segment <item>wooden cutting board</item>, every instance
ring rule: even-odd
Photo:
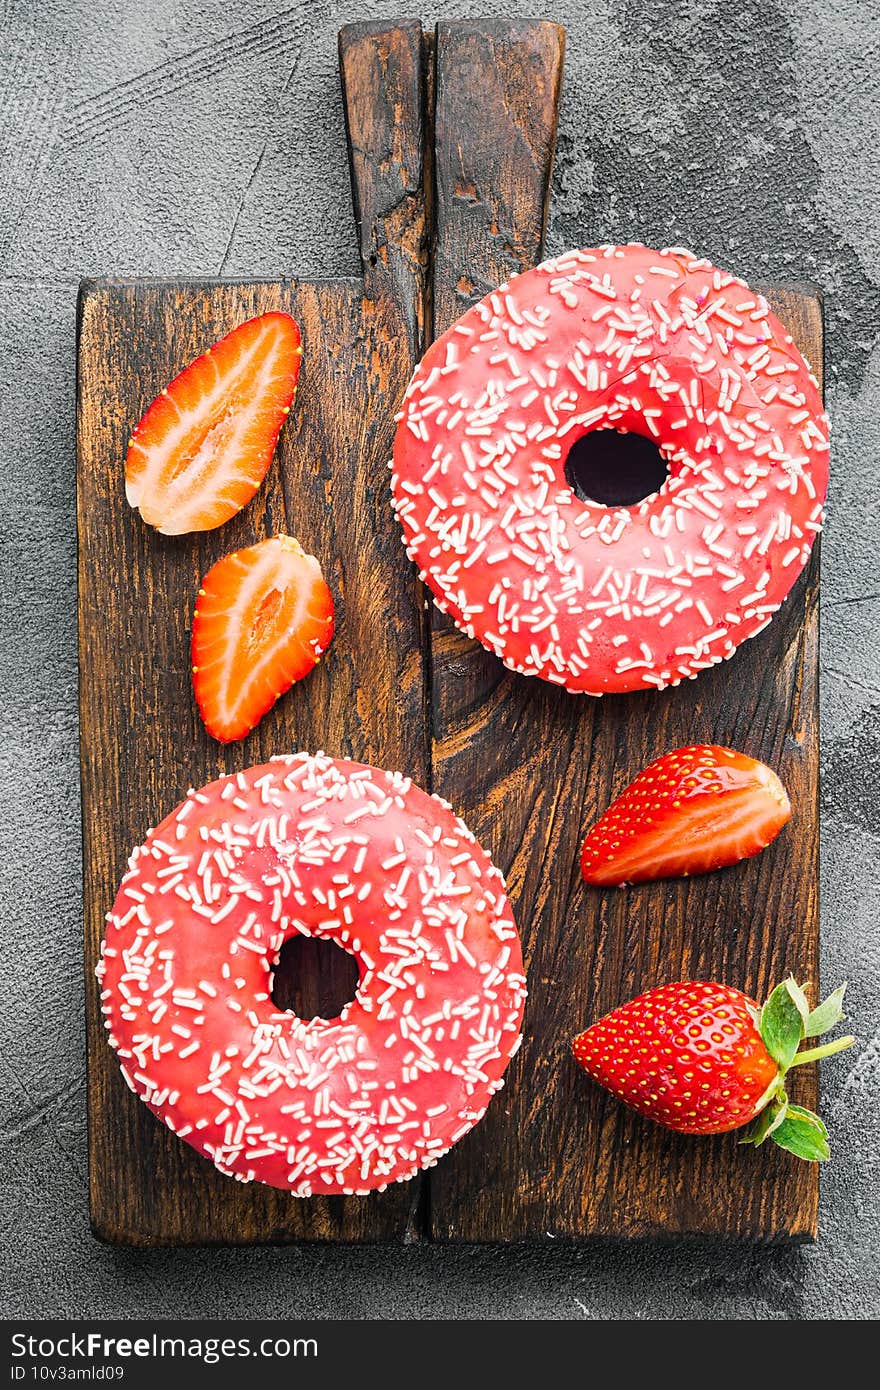
[[[443,331],[476,297],[541,258],[563,59],[564,31],[547,22],[442,23],[430,38],[415,23],[351,25],[340,34],[340,59],[364,281],[264,282],[86,281],[80,299],[78,410],[79,615],[91,1208],[93,1228],[104,1240],[141,1245],[210,1242],[476,1240],[690,1233],[772,1239],[816,1234],[817,1170],[777,1152],[742,1153],[730,1139],[692,1141],[643,1123],[587,1082],[567,1056],[571,1034],[639,989],[682,975],[717,977],[759,994],[788,970],[815,981],[818,961],[817,664],[818,550],[779,616],[732,660],[676,690],[591,700],[515,676],[430,609],[403,552],[390,507],[387,469],[397,404],[432,330]],[[505,871],[525,950],[530,986],[523,1047],[486,1119],[426,1177],[371,1197],[296,1199],[274,1189],[232,1182],[172,1136],[127,1089],[103,1034],[94,971],[105,919],[131,847],[195,784],[301,747],[400,769],[450,799]],[[251,506],[219,531],[175,539],[155,535],[125,503],[122,465],[131,425],[180,366],[246,317],[273,308],[289,309],[304,330],[303,368],[297,400],[267,479]],[[581,884],[576,863],[584,830],[637,769],[663,750],[697,739],[740,745],[778,768],[795,802],[796,818],[760,858],[704,878],[602,893]],[[321,557],[337,603],[338,631],[325,661],[241,743],[225,749],[205,736],[191,697],[188,646],[190,615],[201,575],[220,555],[284,529]],[[307,942],[283,960],[275,997],[307,1018],[354,992],[349,958]],[[822,366],[821,306],[809,288],[764,288],[816,371]],[[815,1102],[816,1076],[804,1068],[801,1098]]]

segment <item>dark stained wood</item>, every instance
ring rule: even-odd
[[[419,19],[390,25],[372,21],[345,26],[339,33],[339,64],[345,106],[353,200],[365,280],[370,286],[388,276],[387,297],[401,308],[414,350],[419,356],[424,346],[429,250],[429,226],[426,196],[429,143],[425,138],[426,84],[425,39]]]
[[[566,31],[554,23],[524,20],[439,23],[436,32],[436,94],[434,135],[436,208],[436,242],[433,283],[435,336],[446,329],[465,309],[510,276],[539,261],[547,215],[547,198],[554,153]]]
[[[434,48],[415,21],[347,26],[339,38],[363,283],[89,282],[81,294],[78,447],[81,708],[92,1220],[99,1236],[132,1244],[406,1239],[475,1240],[690,1233],[769,1238],[815,1234],[817,1170],[775,1152],[742,1153],[731,1139],[688,1142],[641,1121],[593,1087],[569,1059],[571,1034],[639,989],[678,975],[717,976],[760,994],[789,969],[814,980],[818,971],[817,642],[818,549],[790,599],[766,632],[727,662],[677,690],[590,700],[515,675],[425,607],[388,505],[387,468],[395,409],[433,321],[439,333],[484,291],[541,258],[562,65],[563,33],[556,25],[519,20],[439,25]],[[403,769],[449,798],[504,868],[525,947],[531,989],[523,1049],[485,1119],[427,1178],[367,1199],[295,1199],[267,1188],[233,1183],[169,1134],[127,1090],[103,1037],[93,970],[107,910],[130,848],[193,784],[301,746]],[[124,501],[122,463],[130,425],[178,367],[243,318],[270,308],[289,308],[304,329],[304,366],[296,404],[266,482],[252,505],[219,532],[168,540],[148,531]],[[709,738],[743,747],[775,765],[792,793],[797,815],[776,843],[756,860],[701,879],[603,893],[580,883],[577,862],[583,832],[639,767],[668,747]],[[241,744],[225,749],[205,737],[190,691],[188,640],[192,603],[201,575],[220,554],[284,529],[321,557],[337,602],[338,632],[324,662]],[[352,980],[346,961],[302,944],[296,953],[301,978],[279,981],[284,1005],[319,1010]],[[791,287],[767,291],[816,370],[821,370],[821,306],[811,290]],[[431,117],[436,89],[436,205],[432,207]],[[800,1095],[812,1104],[816,1078],[804,1069]]]
[[[130,848],[195,785],[285,751],[315,748],[402,770],[423,785],[429,781],[422,653],[424,612],[389,505],[388,472],[395,409],[413,369],[421,330],[414,312],[424,235],[419,188],[423,163],[421,30],[410,26],[341,37],[349,129],[366,143],[353,155],[363,247],[376,246],[380,261],[361,282],[256,284],[107,281],[84,284],[80,306],[78,417],[79,614],[86,969],[89,1066],[90,1200],[93,1228],[103,1239],[134,1244],[267,1241],[413,1239],[418,1233],[422,1180],[367,1198],[297,1199],[264,1186],[233,1183],[170,1134],[126,1088],[102,1031],[94,970],[104,923]],[[150,400],[185,363],[241,321],[274,307],[291,311],[304,333],[303,365],[297,399],[266,480],[252,504],[235,521],[202,536],[165,539],[146,527],[124,501],[123,462],[128,434]],[[200,577],[220,555],[284,530],[321,558],[337,607],[337,633],[324,661],[243,742],[224,749],[206,736],[192,699],[188,649],[191,612]],[[279,979],[279,998],[313,1008],[351,987],[350,965],[342,952],[324,953],[315,942],[296,952],[304,984]],[[401,306],[403,268],[412,256],[411,286]]]
[[[435,787],[453,803],[505,872],[525,951],[530,989],[524,1046],[510,1073],[508,1086],[475,1133],[465,1138],[432,1179],[432,1232],[439,1239],[494,1240],[541,1236],[701,1234],[771,1238],[815,1235],[818,1188],[817,1169],[768,1148],[755,1155],[738,1151],[732,1139],[689,1141],[642,1122],[588,1082],[573,1064],[567,1047],[573,1034],[625,999],[656,983],[681,977],[720,978],[761,996],[789,971],[816,981],[818,965],[818,552],[785,607],[768,630],[728,663],[675,691],[579,701],[543,685],[534,690],[496,664],[493,674],[457,634],[439,633],[434,659]],[[587,827],[639,768],[661,752],[694,740],[727,743],[762,757],[779,771],[795,803],[795,818],[773,846],[755,860],[704,878],[605,892],[582,885],[576,862]],[[801,1100],[815,1104],[815,1076],[798,1075]]]
[[[646,987],[677,978],[719,978],[760,995],[788,971],[815,981],[818,962],[817,549],[805,575],[772,625],[728,662],[675,690],[590,699],[508,673],[496,659],[437,617],[434,623],[432,660],[433,788],[452,802],[504,871],[524,945],[530,989],[523,1048],[485,1119],[437,1168],[431,1182],[432,1235],[439,1240],[495,1241],[554,1236],[681,1234],[771,1238],[816,1234],[818,1170],[771,1148],[745,1153],[730,1139],[692,1141],[643,1122],[589,1082],[570,1059],[569,1041],[580,1028]],[[533,101],[504,75],[504,46],[468,25],[438,30],[436,135],[437,231],[435,333],[443,332],[474,297],[540,256],[555,111],[545,95],[554,89],[553,45],[546,35],[538,50],[546,56]],[[638,770],[662,751],[697,740],[732,743],[770,762],[781,774],[796,807],[795,818],[771,849],[752,861],[703,878],[609,891],[589,888],[579,880],[578,854],[586,829]],[[822,367],[821,307],[814,293],[792,288],[769,293],[815,370]],[[807,1104],[815,1100],[815,1076],[798,1078]],[[473,120],[474,92],[486,118]]]

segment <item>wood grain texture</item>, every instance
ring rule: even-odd
[[[387,461],[392,427],[386,401],[401,394],[412,367],[404,338],[357,285],[182,285],[131,283],[86,285],[82,295],[80,337],[79,480],[81,715],[90,1086],[91,1206],[95,1229],[110,1240],[157,1242],[404,1238],[419,1200],[419,1182],[368,1199],[334,1198],[301,1201],[266,1187],[233,1183],[169,1133],[124,1086],[115,1058],[104,1041],[93,972],[102,931],[129,849],[194,786],[288,750],[324,748],[329,753],[402,769],[422,784],[427,778],[419,617],[414,587],[400,556],[400,542],[387,517]],[[178,367],[243,319],[270,309],[291,311],[303,331],[303,365],[298,397],[270,472],[252,505],[223,528],[197,536],[165,539],[147,528],[124,501],[122,463],[130,425]],[[206,736],[192,698],[188,633],[199,578],[222,554],[279,531],[293,534],[321,560],[337,606],[337,633],[324,661],[244,741],[224,748]],[[316,991],[324,996],[350,980],[347,960],[321,954],[327,970]],[[300,969],[309,970],[308,952],[300,952]]]
[[[819,551],[771,626],[733,659],[677,690],[589,700],[513,674],[425,607],[389,508],[387,476],[395,409],[433,321],[439,333],[484,291],[541,258],[562,65],[563,33],[556,25],[523,21],[438,25],[434,46],[415,21],[348,26],[339,38],[363,283],[90,282],[81,295],[78,407],[78,473],[82,763],[88,1015],[91,1211],[102,1237],[134,1244],[316,1240],[484,1240],[611,1235],[811,1236],[816,1224],[817,1170],[776,1153],[739,1154],[731,1140],[684,1140],[639,1120],[590,1084],[568,1057],[571,1034],[639,989],[677,975],[717,976],[760,994],[789,969],[815,980],[818,952],[817,687]],[[232,1183],[163,1128],[127,1090],[103,1035],[93,969],[107,911],[130,849],[194,785],[285,750],[319,748],[402,770],[448,797],[504,869],[523,938],[531,989],[523,1050],[483,1122],[426,1178],[367,1199],[295,1199],[271,1189]],[[270,308],[289,309],[304,329],[304,362],[298,397],[263,489],[235,522],[201,537],[161,538],[125,504],[121,466],[131,425],[179,366],[241,320]],[[796,804],[795,820],[760,858],[702,879],[604,892],[581,884],[577,863],[582,834],[637,769],[665,748],[706,738],[742,746],[778,768]],[[191,607],[202,574],[222,553],[284,529],[321,557],[337,603],[337,634],[324,662],[242,743],[224,749],[206,737],[191,697],[188,648]],[[304,943],[278,997],[307,1016],[351,983],[350,965]],[[821,370],[821,307],[814,292],[790,287],[766,291],[817,371]],[[805,1068],[799,1096],[812,1104],[817,1081]],[[436,90],[436,137],[432,171],[431,118]]]
[[[138,281],[86,283],[79,302],[78,475],[80,694],[89,1077],[90,1205],[94,1230],[105,1239],[133,1244],[413,1238],[418,1232],[422,1180],[367,1198],[297,1199],[264,1186],[235,1184],[170,1134],[126,1088],[103,1035],[94,970],[104,922],[131,847],[194,786],[288,750],[317,749],[404,771],[422,785],[429,780],[422,649],[424,612],[389,506],[387,465],[393,434],[393,411],[413,370],[420,330],[411,308],[416,290],[393,278],[420,250],[418,178],[423,167],[421,37],[410,24],[345,44],[349,129],[364,131],[364,107],[373,113],[357,176],[362,245],[379,247],[380,265],[365,265],[366,282],[251,284]],[[303,332],[303,364],[297,398],[268,475],[252,504],[230,524],[200,536],[164,538],[145,526],[124,500],[123,465],[128,434],[148,404],[180,367],[241,321],[272,308],[292,312]],[[189,650],[191,613],[200,578],[222,554],[283,530],[320,558],[336,604],[337,630],[327,655],[310,677],[292,690],[246,740],[224,748],[206,736],[192,698]],[[294,952],[300,979],[279,979],[279,999],[307,1015],[352,993],[349,958],[305,942]],[[393,145],[393,159],[368,157]]]
[[[554,155],[566,31],[554,23],[524,20],[439,23],[436,30],[434,157],[436,216],[433,286],[435,337],[471,305],[512,274],[528,268],[540,259],[547,214],[547,198]]]
[[[420,355],[424,345],[429,249],[429,225],[426,198],[429,144],[425,137],[427,84],[425,42],[420,20],[409,20],[390,25],[372,21],[345,26],[339,33],[339,64],[345,108],[353,198],[359,245],[366,283],[400,308],[415,352]]]
[[[818,553],[772,626],[731,661],[674,691],[578,700],[542,684],[534,690],[499,666],[489,675],[479,655],[444,634],[435,667],[435,786],[454,803],[504,871],[523,942],[530,988],[524,1044],[501,1098],[475,1134],[464,1139],[432,1180],[432,1232],[439,1239],[493,1240],[551,1236],[682,1234],[771,1238],[815,1235],[818,1188],[817,1169],[767,1147],[754,1155],[738,1151],[732,1138],[694,1142],[644,1122],[588,1082],[570,1058],[569,1040],[587,1024],[645,988],[675,978],[721,978],[761,997],[789,971],[816,981],[818,965],[817,757],[818,559]],[[577,856],[586,830],[639,769],[661,752],[697,740],[727,743],[759,756],[777,768],[792,797],[796,818],[759,858],[706,877],[612,891],[589,888],[580,881]],[[815,1105],[816,1076],[797,1074],[798,1100]]]
[[[772,625],[728,662],[673,690],[591,699],[507,671],[497,659],[438,617],[434,621],[432,660],[433,780],[504,870],[523,943],[530,989],[523,1048],[510,1070],[507,1086],[479,1127],[464,1139],[431,1177],[431,1229],[435,1239],[481,1241],[596,1235],[702,1235],[773,1238],[816,1234],[818,1170],[770,1147],[745,1156],[730,1138],[695,1142],[644,1122],[587,1080],[570,1057],[570,1039],[582,1027],[644,988],[676,978],[718,978],[760,995],[789,971],[816,980],[818,949],[817,549],[805,575]],[[554,114],[546,100],[527,105],[521,89],[498,80],[497,45],[465,26],[440,27],[437,48],[435,334],[444,331],[473,297],[541,257],[550,158]],[[695,741],[730,743],[766,760],[779,771],[796,807],[795,818],[776,843],[759,858],[706,877],[612,891],[589,888],[579,879],[579,851],[586,830],[639,769],[663,751]],[[816,370],[822,365],[821,307],[814,294],[793,288],[772,292],[773,303]],[[486,92],[490,117],[473,140],[465,90],[454,77],[463,65],[471,92]],[[799,1077],[800,1098],[815,1102],[815,1076]]]

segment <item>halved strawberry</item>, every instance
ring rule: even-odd
[[[208,732],[222,743],[243,738],[291,685],[310,673],[329,644],[334,630],[334,605],[317,559],[305,553],[296,540],[281,534],[224,557],[207,572],[200,591],[192,628],[192,665],[195,696]]]
[[[800,1042],[831,1030],[842,1018],[843,985],[811,1011],[802,987],[791,976],[773,991],[762,1009],[740,990],[714,982],[677,982],[654,988],[612,1011],[572,1040],[575,1059],[594,1079],[633,1109],[670,1129],[689,1134],[718,1134],[753,1123],[741,1142],[759,1146],[768,1138],[798,1157],[816,1161],[828,1158],[827,1130],[817,1114],[789,1102],[784,1081],[789,1070],[847,1049],[856,1040],[850,1035],[799,1052]]]
[[[700,873],[730,865],[767,847],[791,815],[791,804],[781,781],[770,768],[741,752],[708,744],[676,749],[647,766],[611,805],[588,834],[581,855],[582,876],[590,884],[609,885]]]
[[[227,521],[251,500],[268,470],[282,425],[293,401],[301,358],[300,335],[296,322],[286,313],[272,312],[247,320],[186,367],[153,402],[131,435],[125,466],[126,496],[131,506],[138,508],[144,521],[168,536],[215,528]]]

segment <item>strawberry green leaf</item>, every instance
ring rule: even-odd
[[[775,1112],[772,1116],[768,1125],[766,1133],[766,1137],[771,1137],[784,1122],[789,1112],[790,1108],[787,1096],[783,1095],[779,1103],[774,1108]]]
[[[796,1104],[789,1104],[788,1109],[789,1115],[798,1120],[810,1123],[820,1132],[821,1136],[827,1140],[828,1136],[827,1128],[819,1115],[812,1111]]]
[[[786,1070],[793,1059],[804,1034],[804,1021],[798,1005],[790,991],[788,982],[784,982],[773,990],[761,1012],[760,1033],[769,1054],[782,1071]]]
[[[805,1028],[810,1012],[809,1005],[803,988],[798,984],[792,975],[784,982],[787,990],[799,1012]]]
[[[772,1138],[778,1146],[798,1157],[810,1161],[825,1161],[831,1156],[827,1140],[827,1131],[817,1116],[797,1106],[790,1106],[785,1119],[773,1133]]]
[[[787,1097],[783,1095],[779,1098],[771,1101],[758,1115],[748,1128],[739,1142],[745,1144],[751,1144],[757,1148],[783,1123],[789,1107]]]
[[[818,1036],[828,1031],[845,1018],[842,1008],[842,1002],[847,985],[844,983],[815,1008],[807,1017],[805,1028],[805,1037],[812,1037]]]

